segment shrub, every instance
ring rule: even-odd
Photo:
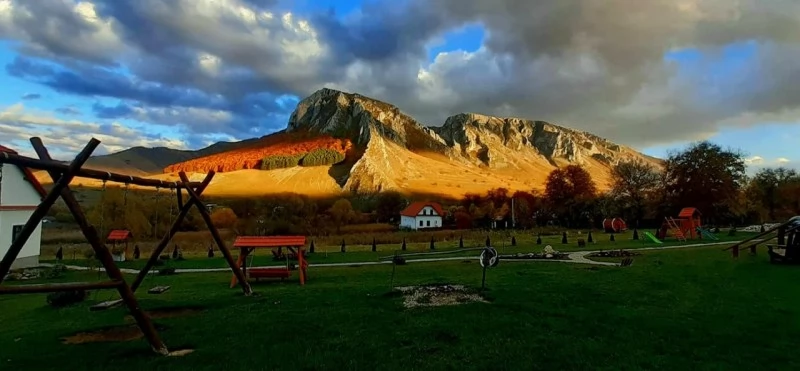
[[[298,165],[302,155],[274,155],[265,157],[262,161],[262,170],[268,170],[286,168],[294,167]]]
[[[310,152],[300,159],[300,165],[306,167],[332,165],[339,163],[345,160],[345,156],[343,153],[327,148],[321,148]]]
[[[156,274],[164,276],[165,275],[172,275],[176,274],[176,268],[170,267],[164,267],[166,268],[162,268],[157,271],[158,273]]]
[[[55,292],[47,295],[46,300],[49,305],[58,308],[63,307],[84,301],[87,297],[87,292],[84,290],[72,290],[70,291]]]
[[[61,264],[57,264],[52,267],[52,268],[45,270],[44,275],[45,278],[50,279],[55,279],[60,278],[64,276],[67,270],[65,265]]]

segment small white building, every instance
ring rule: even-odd
[[[5,256],[12,242],[46,194],[44,189],[29,169],[7,164],[0,164],[0,256]],[[39,261],[41,238],[41,224],[40,222],[35,231],[29,238],[13,264],[12,269],[29,267],[38,265]],[[16,154],[16,152],[4,146],[0,146],[0,152]]]
[[[415,230],[430,228],[442,228],[442,219],[444,215],[442,206],[440,204],[433,202],[413,202],[399,214],[401,214],[400,228],[409,228]]]

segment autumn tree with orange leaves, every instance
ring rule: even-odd
[[[568,227],[576,226],[587,222],[590,214],[588,210],[591,202],[597,195],[597,189],[589,173],[581,167],[577,165],[568,165],[566,167],[555,169],[548,175],[545,185],[545,200],[549,204],[550,208],[565,224]]]

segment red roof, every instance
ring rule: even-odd
[[[262,247],[266,248],[283,247],[301,247],[305,245],[306,240],[306,236],[240,236],[236,238],[233,246],[238,247],[257,248]]]
[[[124,241],[132,237],[132,233],[130,231],[126,230],[111,230],[106,240],[109,241]]]
[[[680,218],[691,218],[695,216],[695,214],[700,217],[701,213],[695,208],[689,207],[685,208],[683,208],[680,212],[678,216]]]
[[[29,182],[42,199],[47,195],[47,192],[29,168],[21,167],[17,167],[23,172],[25,180]],[[18,154],[17,152],[7,147],[0,145],[0,153]]]
[[[428,206],[434,209],[438,216],[444,216],[443,208],[439,203],[433,202],[413,202],[405,209],[399,213],[403,216],[414,217],[418,216],[422,209]]]

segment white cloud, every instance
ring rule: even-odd
[[[775,161],[776,163],[781,164],[781,165],[786,164],[791,162],[792,161],[786,158],[782,157],[781,158],[777,158]]]
[[[748,165],[762,165],[764,162],[764,158],[760,156],[751,156],[753,157],[745,158],[745,163]]]
[[[32,155],[28,141],[30,137],[37,136],[41,138],[55,158],[71,158],[80,151],[92,137],[100,140],[101,144],[95,154],[103,154],[117,152],[135,146],[155,147],[162,146],[178,149],[183,149],[187,147],[185,141],[156,135],[147,135],[141,131],[118,123],[104,124],[74,120],[63,120],[43,112],[28,110],[21,104],[16,104],[0,110],[0,136],[23,154]]]

